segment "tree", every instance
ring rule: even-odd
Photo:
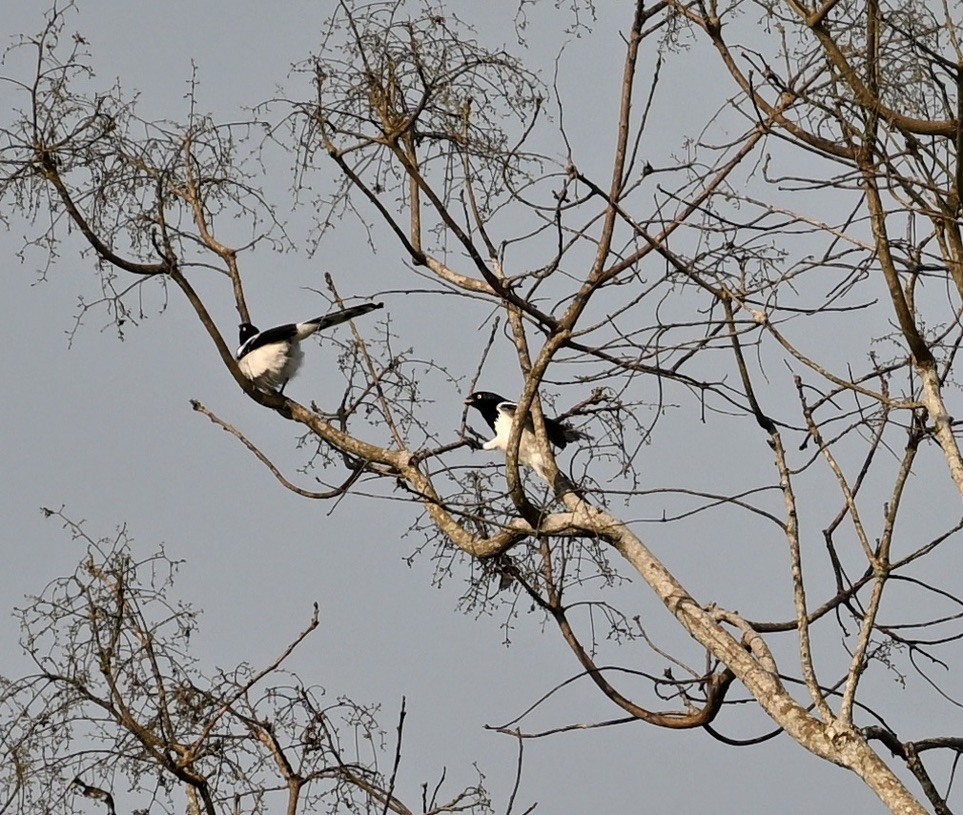
[[[317,499],[335,499],[357,488],[410,501],[429,548],[470,565],[466,603],[533,603],[555,625],[585,674],[624,716],[664,728],[701,728],[722,740],[721,713],[736,716],[732,688],[743,687],[776,727],[815,755],[855,772],[893,812],[949,811],[952,780],[935,781],[927,768],[932,750],[958,756],[963,740],[943,733],[903,735],[912,722],[883,707],[867,678],[886,671],[913,672],[954,705],[935,670],[953,667],[960,607],[946,551],[958,530],[963,469],[951,406],[963,283],[961,53],[955,10],[932,3],[712,4],[669,1],[636,6],[622,23],[622,74],[605,78],[619,99],[614,120],[597,117],[587,133],[572,123],[587,115],[508,50],[488,47],[448,11],[393,2],[340,3],[315,56],[301,63],[289,95],[263,103],[244,124],[219,125],[195,109],[182,124],[141,121],[119,89],[90,90],[82,39],[67,41],[64,16],[55,11],[42,35],[23,44],[36,51],[37,76],[20,80],[25,106],[4,131],[4,199],[42,219],[36,242],[54,251],[67,228],[79,230],[103,277],[105,301],[120,326],[139,287],[172,284],[191,305],[230,374],[249,399],[299,426],[331,484],[323,494],[297,488],[238,428],[196,405],[248,445],[285,485]],[[241,374],[211,310],[211,298],[231,297],[240,321],[247,322],[245,254],[258,245],[287,246],[282,204],[263,197],[258,176],[280,155],[295,159],[294,200],[316,212],[317,239],[333,239],[355,215],[381,252],[391,245],[411,262],[404,288],[427,287],[456,320],[490,324],[490,340],[472,364],[434,376],[430,338],[395,338],[359,327],[342,360],[348,383],[335,413],[254,388]],[[429,423],[423,397],[449,399],[481,382],[500,341],[508,343],[522,384],[505,460],[466,469],[458,463],[479,438],[465,418],[456,437]],[[697,514],[716,515],[721,557],[745,561],[738,592],[718,582],[702,597],[659,556]],[[614,584],[627,575],[641,578],[678,623],[677,642],[655,646]],[[543,403],[566,406],[561,416],[593,436],[562,473],[545,434]],[[527,416],[547,465],[548,488],[519,467],[518,442]],[[755,584],[784,585],[787,613],[754,600]],[[697,447],[698,467],[678,468],[674,456],[704,428],[712,440]],[[778,547],[784,562],[750,553],[753,539]],[[581,35],[592,5],[574,3],[571,23]],[[205,280],[213,266],[230,285],[209,295]],[[531,5],[519,3],[515,30],[524,39]],[[691,130],[666,119],[686,101],[680,120],[701,116]],[[654,131],[670,128],[674,145],[662,155]],[[619,644],[628,639],[652,647],[646,660]],[[645,532],[640,516],[664,521]],[[711,51],[713,82],[701,73]]]
[[[344,698],[325,699],[325,689],[305,683],[283,666],[294,650],[319,626],[317,605],[310,621],[270,665],[258,670],[244,663],[207,677],[191,651],[191,637],[198,629],[197,612],[172,597],[177,564],[162,549],[139,561],[133,555],[128,530],[122,527],[114,536],[96,539],[60,511],[44,510],[63,521],[65,529],[87,549],[75,573],[52,582],[19,613],[24,646],[37,672],[1,684],[4,795],[0,811],[33,812],[77,811],[78,795],[100,801],[109,815],[117,812],[114,795],[128,785],[151,803],[140,811],[176,812],[183,792],[189,813],[285,811],[289,814],[313,810],[412,813],[395,793],[406,713],[402,704],[391,761],[386,734],[377,723],[377,709]],[[444,777],[430,790],[426,786],[421,807],[425,813],[493,811],[481,782],[443,800]]]

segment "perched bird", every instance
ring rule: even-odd
[[[496,436],[483,444],[483,450],[506,450],[511,432],[517,405],[492,392],[479,391],[471,394],[466,398],[465,403],[477,409],[494,432]],[[533,469],[543,480],[548,481],[545,461],[539,450],[532,419],[529,414],[521,434],[518,452],[519,463]],[[545,430],[551,444],[563,450],[568,443],[586,437],[585,434],[555,419],[544,417]]]
[[[88,785],[78,776],[73,779],[70,786],[75,787],[86,797],[102,801],[106,804],[108,815],[116,815],[114,800],[111,794],[106,790]]]
[[[303,358],[300,342],[318,330],[325,329],[383,307],[383,303],[364,303],[303,322],[287,324],[260,331],[251,323],[242,323],[239,327],[240,346],[235,355],[243,374],[262,390],[276,390],[282,394],[287,382],[297,373]]]

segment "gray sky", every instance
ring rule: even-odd
[[[454,609],[462,587],[458,578],[436,589],[427,557],[405,562],[420,540],[400,537],[413,519],[411,506],[350,497],[334,510],[286,492],[239,443],[190,409],[194,397],[247,433],[295,480],[304,455],[293,448],[294,428],[249,402],[236,387],[178,292],[146,286],[145,319],[119,340],[102,312],[90,312],[68,349],[79,294],[95,298],[98,284],[90,260],[69,243],[41,283],[36,252],[23,265],[16,259],[26,227],[15,222],[0,238],[6,273],[0,277],[3,342],[0,376],[5,384],[0,495],[7,567],[0,575],[0,608],[8,610],[55,577],[72,572],[82,549],[38,508],[60,508],[97,538],[126,523],[142,554],[163,543],[170,556],[184,559],[176,595],[204,609],[195,653],[206,665],[265,664],[307,623],[314,600],[321,606],[321,626],[290,665],[335,695],[383,703],[382,726],[392,730],[402,695],[409,701],[401,797],[415,803],[421,782],[433,782],[445,766],[453,786],[473,781],[473,761],[484,771],[499,811],[510,789],[516,750],[512,740],[481,729],[513,718],[552,686],[577,672],[577,664],[553,629],[542,633],[538,614],[521,614],[504,646],[503,616],[466,617]],[[670,732],[637,725],[553,737],[527,743],[520,803],[544,813],[680,811],[822,813],[878,810],[876,800],[862,784],[782,738],[757,748],[728,749],[700,732]],[[118,4],[83,2],[73,24],[89,41],[99,82],[119,77],[126,90],[140,92],[140,116],[182,118],[192,59],[197,66],[201,105],[223,120],[242,116],[241,108],[271,96],[278,85],[303,89],[288,69],[317,45],[317,31],[333,3],[182,2]],[[263,249],[243,260],[250,306],[262,324],[309,318],[328,309],[325,302],[304,287],[323,288],[322,272],[332,272],[343,294],[383,297],[395,331],[426,353],[436,347],[424,333],[423,299],[393,293],[403,282],[404,258],[393,243],[373,254],[348,224],[328,238],[313,258],[305,251],[276,256]],[[568,44],[561,83],[574,111],[591,98],[592,121],[570,114],[565,124],[585,140],[618,87],[611,71],[622,57],[614,26]],[[658,551],[704,601],[735,589],[717,585],[728,567],[737,588],[753,581],[725,556],[708,575],[699,567],[719,528],[695,523]],[[619,716],[586,681],[548,706],[536,722],[548,726]],[[718,439],[702,425],[691,429],[685,445],[656,438],[651,454],[666,473],[699,465],[699,445],[711,439],[738,452],[745,439]],[[335,349],[308,344],[304,369],[288,393],[300,401],[323,400],[325,376],[335,371]],[[467,381],[476,367],[479,334],[472,325],[436,350]],[[42,3],[7,0],[4,39],[40,29]],[[13,620],[0,617],[0,674],[15,675],[21,668]],[[674,630],[643,584],[626,588],[654,632]],[[452,386],[430,413],[452,438],[459,424],[461,394]],[[560,40],[533,39],[528,57],[549,72]],[[235,318],[226,286],[214,302],[215,315],[233,344]],[[485,379],[489,387],[507,391],[519,381],[505,352],[502,385],[494,368]],[[723,719],[747,737],[769,728],[761,717],[733,717]],[[739,600],[740,611],[787,595],[759,585],[760,597]],[[289,177],[265,179],[265,187],[284,208]],[[689,108],[681,105],[665,136],[685,126]],[[0,115],[7,115],[9,88],[0,85]],[[496,35],[514,41],[511,27],[499,21]],[[302,212],[290,215],[296,233],[305,231]],[[752,555],[769,556],[761,544]]]

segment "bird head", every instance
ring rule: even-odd
[[[483,406],[489,406],[494,409],[500,403],[506,401],[502,396],[488,391],[477,391],[470,394],[465,400],[465,404],[475,407],[481,410]]]
[[[259,333],[258,329],[250,323],[244,322],[239,325],[239,340],[242,345],[251,337]]]

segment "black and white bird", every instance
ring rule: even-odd
[[[486,391],[477,391],[467,396],[465,403],[477,409],[496,435],[482,445],[485,450],[507,450],[508,443],[517,407],[516,403],[507,400],[495,393]],[[521,433],[518,451],[518,459],[519,463],[532,469],[545,481],[549,480],[546,473],[546,463],[539,449],[530,414]],[[570,442],[587,437],[585,434],[555,419],[544,417],[545,430],[550,443],[561,450]]]
[[[78,776],[74,778],[70,785],[72,787],[76,787],[83,796],[102,801],[106,804],[108,815],[116,815],[115,803],[111,794],[106,790],[96,787],[88,785]]]
[[[262,390],[283,392],[285,385],[297,372],[303,359],[303,352],[300,346],[301,341],[316,332],[339,324],[383,307],[383,303],[370,302],[337,311],[305,322],[287,324],[260,331],[251,323],[242,323],[239,327],[240,345],[235,355],[242,373]]]

